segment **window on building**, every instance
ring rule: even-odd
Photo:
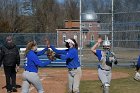
[[[77,33],[74,34],[74,38],[77,42],[77,36],[78,38]]]
[[[90,22],[89,27],[93,27],[93,23],[92,25]]]
[[[94,35],[92,33],[91,37],[91,41],[94,41]]]
[[[85,41],[86,39],[86,33],[83,33],[82,36],[82,40]]]
[[[63,44],[65,42],[66,38],[66,33],[63,33]]]
[[[86,34],[86,32],[84,37],[85,41],[87,37]]]
[[[100,24],[98,24],[97,27],[100,27]]]
[[[85,24],[82,24],[82,27],[85,27]]]

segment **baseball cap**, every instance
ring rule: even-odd
[[[64,41],[70,43],[74,45],[76,44],[72,41],[74,40],[68,39]]]

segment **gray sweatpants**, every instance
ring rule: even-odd
[[[68,73],[68,77],[69,89],[69,93],[79,93],[79,89],[80,81],[82,74],[81,67],[78,67],[77,69],[69,71]]]
[[[22,89],[21,93],[29,93],[29,88],[31,83],[36,89],[37,89],[38,93],[44,93],[44,91],[39,77],[37,73],[34,72],[24,71],[22,75],[23,75],[23,80]]]
[[[98,71],[98,75],[100,80],[101,80],[102,84],[109,83],[110,84],[112,73],[111,75],[111,70],[109,71],[101,70],[99,67]]]

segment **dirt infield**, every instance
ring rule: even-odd
[[[40,69],[39,72],[40,78],[42,82],[45,92],[46,93],[65,93],[67,86],[67,69],[50,68],[43,68],[45,69]],[[97,70],[87,69],[86,70],[82,70],[83,75],[82,76],[82,80],[98,80]],[[5,77],[3,71],[4,70],[0,70],[0,93],[6,93],[6,90],[4,86],[5,86]],[[17,75],[17,82],[18,92],[16,93],[20,93],[22,84],[22,75],[21,73],[23,72],[23,68],[22,70],[21,68]],[[112,75],[112,79],[124,78],[129,76],[129,74],[121,72],[113,72]],[[30,88],[30,93],[37,93],[34,87],[32,85]]]

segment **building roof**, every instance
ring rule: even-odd
[[[81,20],[83,22],[97,22],[99,21],[91,20]],[[65,22],[70,22],[68,21],[75,22],[80,22],[80,20],[69,20],[65,20]]]
[[[70,29],[72,28],[68,29],[64,28],[65,29],[55,29],[58,31],[80,31],[80,29]],[[84,28],[83,27],[81,31],[84,32],[88,32],[90,30],[85,28]]]
[[[62,29],[55,29],[58,31],[79,31],[81,29],[74,29],[68,28],[70,29],[64,28]]]

